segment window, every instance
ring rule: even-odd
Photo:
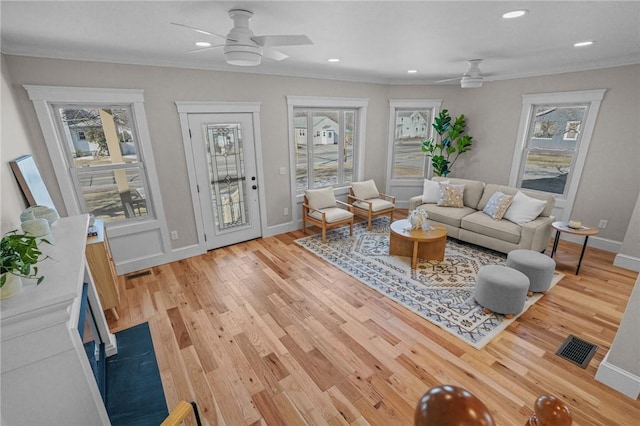
[[[362,142],[366,115],[366,101],[344,99],[295,97],[288,96],[291,134],[296,136],[292,144],[292,164],[295,164],[295,194],[299,196],[303,194],[305,189],[310,189],[331,186],[344,186],[357,179],[357,163],[363,152]]]
[[[133,220],[156,219],[151,201],[148,172],[141,142],[144,138],[150,156],[150,144],[142,100],[142,91],[131,90],[89,89],[40,86],[25,86],[34,102],[65,202],[69,214],[91,213],[107,222],[124,222]]]
[[[431,126],[434,115],[438,113],[441,102],[424,100],[391,100],[390,105],[391,109],[390,122],[392,133],[390,142],[391,172],[391,179],[423,178],[427,175],[428,159],[421,151],[422,141],[431,137],[433,132]]]
[[[56,104],[52,106],[61,134],[65,134],[69,169],[83,213],[92,213],[95,217],[110,221],[149,215],[146,198],[146,180],[143,165],[139,158],[137,144],[134,136],[136,133],[130,106],[124,105],[78,105]],[[71,135],[76,132],[84,134],[86,143],[79,146]],[[89,149],[84,149],[87,144]]]
[[[586,156],[590,135],[584,134],[583,129],[592,128],[596,117],[592,113],[595,102],[601,99],[603,92],[594,94],[590,91],[557,94],[525,95],[523,110],[526,126],[524,133],[523,149],[520,154],[516,187],[547,192],[566,199],[572,186],[571,182],[576,179],[575,171],[583,167],[578,162],[581,152]],[[591,121],[587,128],[587,120]]]

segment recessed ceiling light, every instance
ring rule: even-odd
[[[418,71],[419,70],[412,69],[407,71],[409,73],[417,73]]]
[[[334,62],[332,63],[339,62],[340,62],[340,59],[336,58],[331,58],[327,60],[329,61],[327,62]]]
[[[199,47],[211,47],[211,43],[202,41],[198,41],[200,42],[196,42],[195,45]]]
[[[521,17],[528,13],[528,10],[524,9],[520,10],[516,10],[507,12],[502,15],[502,18],[507,19],[509,19]]]
[[[581,41],[583,42],[578,42],[573,45],[575,47],[582,47],[589,46],[594,44],[594,41]]]

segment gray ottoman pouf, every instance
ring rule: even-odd
[[[521,272],[505,266],[497,265],[488,265],[480,268],[476,278],[476,284],[474,298],[484,309],[485,313],[497,312],[505,315],[506,318],[511,318],[514,314],[518,314],[523,310],[529,286],[529,280],[527,276]]]
[[[556,262],[548,256],[544,254],[535,251],[522,249],[509,252],[507,256],[506,266],[513,268],[523,273],[528,277],[530,282],[529,291],[529,296],[534,292],[546,292],[550,287],[556,266]]]

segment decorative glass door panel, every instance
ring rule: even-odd
[[[254,140],[254,131],[252,115],[248,113],[237,114],[219,113],[205,114],[195,113],[188,116],[189,126],[191,130],[194,159],[199,191],[200,208],[204,226],[207,249],[212,249],[255,238],[261,236],[260,214]]]
[[[208,160],[212,206],[215,213],[215,222],[217,230],[220,231],[250,224],[246,201],[247,185],[243,161],[242,130],[240,124],[206,125]]]

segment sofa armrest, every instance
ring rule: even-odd
[[[540,252],[544,251],[549,246],[551,235],[553,229],[551,225],[555,220],[555,216],[540,216],[534,220],[523,225],[522,227],[520,245],[527,247],[532,250]]]
[[[417,207],[423,204],[424,204],[422,200],[422,195],[416,195],[418,196],[411,197],[409,200],[409,211],[415,210]]]

